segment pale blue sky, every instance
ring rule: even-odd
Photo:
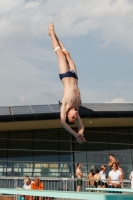
[[[91,103],[109,102],[112,103],[127,103],[133,102],[133,36],[133,2],[130,0],[69,0],[36,0],[32,1],[20,0],[1,0],[0,3],[0,87],[0,106],[35,104],[47,104],[58,103],[62,98],[63,87],[58,75],[57,59],[55,54],[52,49],[50,39],[47,33],[47,27],[50,22],[54,22],[57,34],[66,47],[70,52],[77,66],[79,81],[79,87],[81,91],[82,98],[82,102]]]

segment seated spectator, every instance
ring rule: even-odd
[[[109,186],[107,187],[112,188],[121,188],[122,178],[122,174],[120,170],[118,170],[118,164],[117,163],[113,163],[112,170],[109,172],[108,179],[109,182],[108,183]]]
[[[31,189],[31,183],[32,183],[30,178],[29,177],[25,177],[24,179],[24,183],[23,188],[26,189]],[[26,194],[25,199],[26,200],[30,200],[30,196],[27,196]]]
[[[95,180],[94,185],[97,189],[97,187],[102,187],[100,185],[100,181],[101,177],[98,169],[96,169],[95,172],[94,178]]]
[[[107,188],[108,186],[106,182],[106,175],[105,171],[106,173],[106,168],[103,164],[101,167],[100,175],[101,177],[101,187],[103,188]]]
[[[112,167],[112,165],[114,162],[117,163],[118,163],[118,162],[114,156],[114,154],[109,154],[109,160],[110,160],[108,164],[108,167]]]
[[[33,181],[31,183],[31,179],[27,177],[27,178],[24,179],[24,183],[23,188],[26,189],[31,189],[31,184]]]
[[[37,177],[35,177],[34,180],[34,182],[32,182],[31,187],[31,189],[36,190],[44,190],[44,186],[42,182],[39,181],[41,180]],[[43,197],[38,197],[32,196],[31,195],[30,200],[43,200]]]

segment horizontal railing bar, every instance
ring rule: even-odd
[[[75,181],[79,179],[76,178],[71,178],[59,177],[55,178],[57,177],[39,177],[40,180],[66,180]],[[12,180],[16,180],[16,179],[20,180],[24,180],[24,177],[19,177],[15,176],[17,177],[11,176],[4,176],[6,177],[2,176],[4,177],[0,177],[0,180],[7,180],[5,179],[10,180],[11,179]],[[82,181],[86,182],[84,181],[88,181],[92,180],[90,181],[95,180],[106,181],[107,182],[111,180],[105,179],[99,179],[93,178],[95,179],[89,178],[91,179],[82,178]],[[124,182],[131,183],[131,180],[125,179],[121,182]],[[30,176],[31,179],[34,179],[34,175],[33,177],[31,176]],[[118,180],[113,180],[113,179],[110,181],[120,181]]]

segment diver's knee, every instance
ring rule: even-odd
[[[58,56],[58,57],[63,58],[65,58],[64,52],[60,49],[56,52]]]
[[[70,57],[70,53],[66,50],[63,51],[66,56],[66,57]]]

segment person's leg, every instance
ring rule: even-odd
[[[59,44],[59,45],[63,51],[67,59],[69,66],[70,70],[71,69],[77,74],[76,66],[70,55],[70,53],[66,50],[64,46],[58,38],[56,35],[57,40]]]
[[[81,187],[82,186],[77,186],[77,192],[79,192]]]
[[[51,23],[48,28],[49,33],[48,31],[48,33],[51,38],[53,48],[56,53],[58,57],[59,72],[60,74],[65,73],[69,70],[69,68],[67,60],[65,55],[61,48],[57,38],[55,34],[54,27],[55,26]]]

